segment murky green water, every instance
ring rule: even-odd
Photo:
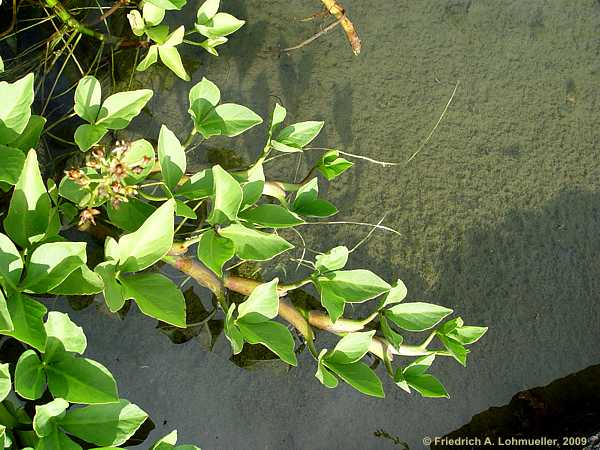
[[[195,61],[194,82],[205,76],[220,84],[226,100],[247,104],[266,118],[275,98],[287,107],[292,120],[324,119],[328,123],[319,144],[382,160],[402,163],[392,168],[359,163],[351,173],[328,187],[329,197],[341,207],[340,219],[377,222],[386,211],[386,224],[400,230],[402,237],[378,233],[355,254],[353,265],[372,267],[389,280],[403,278],[414,297],[455,308],[468,322],[490,326],[490,333],[473,350],[467,370],[450,361],[439,362],[436,371],[452,393],[451,400],[428,400],[406,395],[388,383],[386,400],[367,399],[346,387],[326,391],[313,377],[314,364],[305,357],[300,368],[283,377],[240,370],[218,355],[204,353],[194,341],[177,347],[152,329],[152,321],[130,316],[125,322],[81,312],[93,356],[105,361],[121,382],[121,391],[166,423],[156,423],[162,431],[178,426],[182,440],[199,442],[203,449],[371,449],[399,448],[372,434],[380,428],[420,449],[423,436],[440,436],[466,423],[475,412],[506,402],[517,391],[548,382],[598,362],[600,330],[600,167],[597,163],[600,138],[600,4],[594,0],[439,0],[374,2],[350,0],[344,2],[364,41],[363,55],[354,58],[340,29],[289,55],[280,55],[277,49],[298,43],[317,31],[319,24],[296,21],[320,9],[317,0],[288,1],[224,0],[224,6],[249,22],[223,50],[219,59],[188,51]],[[178,81],[164,68],[155,68],[147,77],[157,92],[151,106],[153,115],[139,129],[164,123],[184,137],[187,132],[187,83]],[[364,236],[366,229],[340,226],[306,230],[309,244],[320,249],[338,243],[353,244]],[[248,160],[262,149],[262,129],[226,144]],[[458,81],[459,86],[446,118],[413,162],[405,163],[432,129]],[[194,156],[199,164],[214,154],[210,142]]]

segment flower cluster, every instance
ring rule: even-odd
[[[131,162],[126,157],[130,147],[130,142],[116,141],[115,146],[108,151],[105,146],[97,146],[86,156],[85,167],[66,170],[65,174],[68,179],[76,183],[87,192],[79,206],[87,207],[80,215],[80,226],[88,222],[95,224],[94,216],[100,212],[92,207],[109,202],[115,208],[138,194],[138,186],[135,182],[136,176],[141,174],[153,161],[147,155],[138,161]]]

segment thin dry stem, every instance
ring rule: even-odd
[[[344,7],[340,3],[335,0],[321,0],[331,15],[335,16],[340,21],[341,25],[345,32],[355,55],[359,54],[361,50],[361,41],[357,33],[353,24],[346,15]]]

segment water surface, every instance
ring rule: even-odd
[[[266,118],[276,98],[286,106],[291,120],[323,119],[328,123],[318,143],[377,159],[403,163],[393,168],[359,163],[351,173],[327,187],[329,198],[341,207],[340,219],[377,222],[386,211],[386,224],[400,230],[402,237],[377,232],[355,255],[351,265],[371,268],[389,280],[404,279],[412,297],[454,308],[467,322],[489,326],[491,331],[473,350],[466,370],[453,361],[437,361],[434,371],[445,383],[452,397],[448,400],[429,400],[407,395],[386,382],[386,400],[366,398],[346,386],[327,391],[314,377],[314,362],[304,357],[299,368],[284,376],[243,371],[218,354],[205,353],[194,340],[176,347],[154,329],[153,320],[132,314],[123,322],[88,310],[73,316],[87,329],[90,355],[106,363],[120,382],[122,396],[130,397],[153,415],[160,433],[178,427],[182,442],[198,442],[203,449],[374,449],[399,448],[373,434],[379,428],[409,443],[411,448],[421,448],[423,436],[443,435],[469,421],[471,416],[489,407],[507,403],[515,392],[546,383],[599,362],[600,314],[600,169],[598,161],[600,89],[600,4],[593,0],[440,0],[371,2],[350,0],[344,2],[364,41],[363,54],[354,58],[341,30],[335,30],[304,49],[283,56],[277,49],[299,43],[317,31],[323,22],[309,23],[297,21],[319,10],[319,1],[224,1],[225,8],[249,21],[215,59],[191,50],[194,83],[206,76],[220,85],[225,100],[246,104]],[[176,80],[165,68],[157,67],[139,78],[158,91],[151,103],[152,116],[138,122],[139,128],[158,131],[161,121],[185,137],[188,83]],[[340,226],[305,230],[309,245],[321,250],[336,244],[352,245],[364,236],[366,229]],[[234,149],[247,162],[262,149],[263,129],[256,129],[237,140],[217,143]],[[444,121],[413,162],[405,164],[434,126],[457,82],[459,86]],[[192,156],[199,165],[214,156],[216,145],[209,142]]]

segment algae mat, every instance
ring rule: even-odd
[[[438,363],[437,372],[452,395],[450,400],[428,400],[406,395],[388,383],[386,400],[367,399],[346,387],[326,391],[313,377],[314,363],[303,357],[300,368],[285,376],[240,370],[219,355],[202,352],[195,341],[176,347],[154,330],[152,321],[131,314],[123,323],[85,310],[74,317],[86,327],[92,356],[105,362],[120,380],[122,396],[133,398],[157,419],[159,432],[178,426],[182,442],[199,442],[203,449],[399,449],[391,440],[373,436],[380,428],[419,449],[425,436],[440,436],[469,421],[472,415],[494,405],[506,404],[515,392],[543,384],[599,362],[600,314],[600,169],[598,165],[600,84],[600,4],[593,0],[513,0],[344,1],[364,41],[363,54],[354,58],[340,29],[289,55],[280,55],[277,49],[299,43],[318,30],[319,23],[297,22],[319,9],[316,0],[288,1],[230,0],[223,6],[249,22],[216,59],[187,52],[195,61],[193,80],[206,76],[221,85],[225,100],[247,104],[266,118],[275,97],[287,107],[293,120],[323,119],[328,123],[319,144],[382,160],[402,162],[400,166],[384,168],[359,162],[351,174],[327,187],[330,198],[340,206],[344,220],[376,221],[388,210],[385,223],[401,231],[402,237],[378,233],[355,254],[355,264],[374,268],[387,279],[403,278],[412,296],[455,308],[468,322],[490,326],[490,332],[473,351],[466,370],[449,360]],[[164,69],[156,66],[147,75],[157,92],[146,121],[154,126],[161,120],[184,136],[187,83],[177,81]],[[366,229],[339,226],[308,241],[320,250],[337,243],[355,244]],[[234,142],[242,159],[255,156],[261,147],[262,130],[255,130]],[[457,82],[459,86],[446,116],[433,137],[413,161],[405,163],[432,129]],[[206,160],[216,150],[200,146],[198,162]],[[168,377],[167,387],[157,391],[158,382]]]

